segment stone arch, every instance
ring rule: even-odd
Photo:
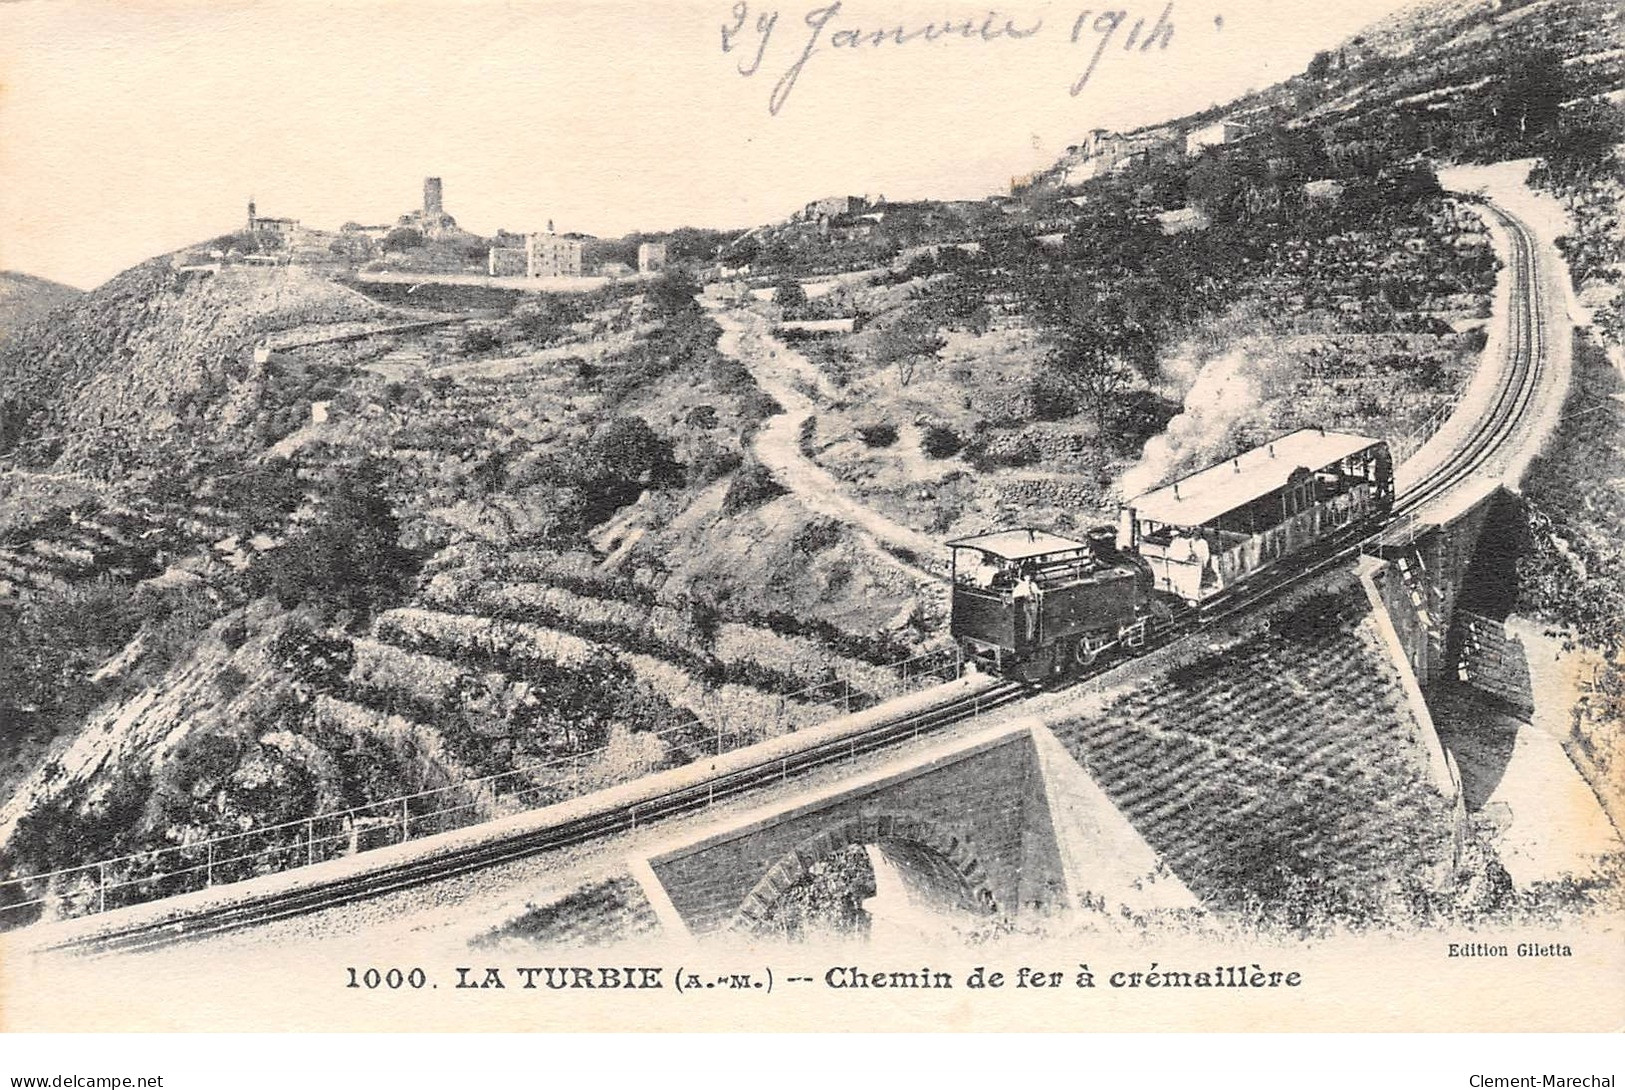
[[[903,814],[868,814],[850,818],[806,840],[778,860],[743,899],[729,926],[731,930],[756,931],[783,894],[806,876],[813,864],[832,856],[848,846],[891,843],[910,846],[935,863],[934,870],[958,880],[963,886],[968,906],[988,915],[996,915],[1000,909],[984,868],[974,852],[969,836],[959,829],[947,827],[929,819]]]

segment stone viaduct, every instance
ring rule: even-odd
[[[634,867],[666,928],[701,935],[727,930],[755,931],[766,921],[780,897],[818,863],[850,845],[875,845],[923,904],[961,916],[985,915],[1021,921],[1073,905],[1106,877],[1112,886],[1142,888],[1135,908],[1157,902],[1190,903],[1189,894],[1170,876],[1155,877],[1156,856],[1090,783],[1043,726],[1029,721],[1003,725],[898,761],[681,844],[662,846]],[[1080,805],[1090,811],[1080,822]]]

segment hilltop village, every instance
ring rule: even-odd
[[[402,214],[395,223],[374,225],[346,222],[337,232],[308,226],[295,218],[260,215],[254,200],[248,201],[246,223],[241,231],[218,238],[206,247],[178,252],[172,259],[176,268],[187,274],[208,274],[228,264],[348,266],[381,280],[439,278],[481,277],[498,286],[526,286],[527,281],[576,281],[572,284],[549,284],[555,288],[583,288],[631,276],[658,273],[667,265],[667,246],[661,241],[622,240],[619,246],[581,233],[557,233],[551,220],[545,230],[517,234],[500,229],[488,238],[463,229],[445,208],[442,178],[424,178],[421,208]]]

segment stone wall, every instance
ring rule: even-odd
[[[950,875],[952,888],[941,891],[947,901],[966,897],[981,908],[1013,917],[1061,895],[1060,863],[1030,732],[1019,731],[880,781],[858,787],[665,853],[648,862],[689,930],[699,935],[760,919],[812,864],[850,844],[896,845],[889,859],[929,858],[932,867],[918,868],[920,880],[941,883]]]

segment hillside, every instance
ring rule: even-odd
[[[79,289],[22,273],[0,271],[0,346],[19,329],[54,308],[72,300],[81,294]]]
[[[1473,201],[1441,191],[1430,156],[1544,155],[1551,184],[1596,194],[1612,160],[1596,138],[1620,67],[1603,40],[1618,22],[1602,3],[1544,0],[1515,8],[1459,5],[1383,25],[1317,60],[1311,72],[1218,111],[1131,134],[1094,136],[1015,194],[981,202],[815,203],[786,223],[746,233],[710,268],[717,235],[696,230],[672,236],[683,269],[568,295],[525,295],[493,284],[362,283],[351,273],[371,260],[406,269],[478,266],[475,236],[398,241],[381,257],[362,228],[277,264],[210,244],[144,263],[16,329],[0,351],[0,874],[33,874],[119,854],[130,899],[184,886],[166,870],[205,838],[240,833],[253,842],[216,877],[248,875],[398,837],[396,797],[425,792],[400,819],[417,833],[511,811],[775,734],[919,685],[930,671],[895,664],[944,644],[940,599],[916,543],[1017,521],[1065,530],[1112,515],[1117,498],[1277,432],[1313,423],[1387,436],[1403,454],[1461,387],[1483,347],[1496,261]],[[1239,798],[1271,836],[1302,819],[1326,842],[1295,843],[1291,879],[1347,896],[1391,859],[1360,839],[1350,815],[1389,791],[1394,830],[1430,827],[1432,801],[1412,782],[1404,725],[1367,690],[1334,693],[1350,746],[1307,756],[1250,723],[1189,737],[1261,675],[1319,669],[1358,650],[1345,631],[1296,658],[1266,640],[1176,692],[1124,696],[1109,737],[1079,726],[1074,750],[1119,793],[1143,756],[1172,778],[1207,768],[1214,786],[1183,810],[1164,797],[1120,799],[1196,889],[1232,908],[1272,897],[1286,879],[1213,869],[1245,834],[1214,816]],[[1335,810],[1308,814],[1293,766],[1388,748],[1398,753]],[[1618,254],[1600,210],[1571,247],[1603,293]],[[72,875],[25,887],[32,915],[82,911],[89,887]],[[1187,156],[1186,132],[1217,118],[1241,117],[1245,133]],[[630,243],[592,240],[597,259],[625,261]]]
[[[0,812],[0,858],[11,873],[37,873],[82,859],[133,852],[176,852],[204,837],[354,810],[416,791],[414,833],[508,812],[772,735],[928,682],[929,663],[895,670],[926,638],[909,624],[916,589],[895,559],[863,549],[843,527],[799,508],[748,459],[748,436],[776,408],[738,364],[716,353],[717,325],[699,310],[692,281],[537,299],[492,291],[418,292],[409,312],[303,270],[226,269],[190,282],[153,262],[91,295],[52,338],[39,329],[30,343],[57,377],[18,389],[34,406],[13,446],[33,463],[0,476],[0,630],[7,804]],[[255,835],[256,850],[214,877],[278,867],[292,826]],[[163,854],[120,873],[135,898],[162,890]],[[55,883],[56,913],[80,909],[75,878]]]

